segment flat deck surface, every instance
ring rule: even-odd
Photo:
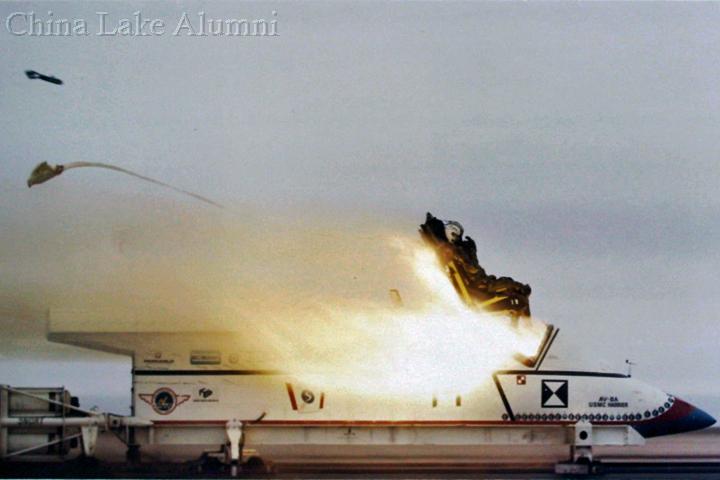
[[[568,446],[529,446],[509,447],[495,446],[479,447],[456,448],[451,455],[444,456],[428,454],[405,458],[395,455],[382,455],[359,448],[351,456],[333,457],[331,451],[321,458],[304,456],[300,450],[265,458],[273,473],[247,472],[243,476],[254,478],[269,478],[338,479],[342,478],[433,479],[494,479],[559,478],[553,473],[555,464],[569,458]],[[144,446],[139,464],[126,461],[124,445],[115,437],[106,433],[99,437],[96,459],[69,458],[64,461],[26,461],[0,462],[0,477],[7,478],[215,478],[229,477],[225,466],[210,464],[201,469],[198,459],[201,453],[209,448],[179,446]],[[683,479],[687,478],[720,479],[720,428],[712,428],[701,432],[649,439],[646,445],[635,447],[598,447],[594,449],[595,458],[601,462],[602,479],[652,478],[657,479]]]

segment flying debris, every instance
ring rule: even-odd
[[[51,83],[58,85],[62,85],[63,81],[60,79],[52,76],[48,76],[37,72],[32,70],[26,70],[25,73],[28,79],[39,79]]]
[[[27,181],[27,184],[30,189],[34,185],[43,183],[60,174],[64,171],[64,165],[50,166],[47,162],[43,162],[35,167]]]
[[[223,206],[209,199],[191,192],[184,190],[154,179],[144,176],[123,168],[108,164],[93,162],[74,162],[63,165],[52,166],[46,162],[42,162],[36,166],[30,175],[27,181],[28,187],[46,182],[51,179],[61,174],[65,171],[74,168],[92,167],[101,168],[112,170],[127,174],[145,181],[168,188],[201,201],[219,208],[224,208]]]
[[[420,227],[421,236],[435,251],[440,262],[448,274],[453,285],[459,294],[468,305],[482,308],[489,311],[505,311],[514,318],[530,316],[529,297],[531,293],[531,286],[519,282],[509,277],[499,277],[488,275],[478,262],[476,245],[473,239],[466,235],[463,239],[464,230],[460,223],[453,221],[442,221],[428,212],[425,221]]]

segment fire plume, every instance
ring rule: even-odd
[[[415,277],[426,293],[424,301],[417,305],[399,307],[371,305],[350,308],[324,307],[321,314],[310,321],[302,321],[302,332],[295,332],[293,339],[284,345],[290,344],[292,370],[299,372],[297,380],[310,384],[319,382],[363,394],[387,394],[412,396],[429,394],[452,395],[468,393],[487,384],[493,371],[513,365],[515,355],[532,356],[537,352],[546,325],[536,320],[524,320],[515,328],[508,317],[480,311],[465,304],[458,296],[432,250],[416,241],[393,239],[391,244],[408,263]]]

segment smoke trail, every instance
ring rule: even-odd
[[[159,185],[189,196],[201,201],[219,208],[224,208],[223,206],[207,198],[191,192],[160,181],[131,171],[114,165],[96,162],[86,162],[80,161],[71,163],[64,165],[51,166],[44,161],[35,168],[27,182],[28,187],[45,182],[59,175],[66,170],[74,168],[79,168],[92,167],[103,168],[120,172],[154,184]]]

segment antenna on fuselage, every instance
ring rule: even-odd
[[[632,366],[636,364],[628,359],[626,359],[625,362],[628,366],[627,372],[627,376],[630,377],[632,376]]]

